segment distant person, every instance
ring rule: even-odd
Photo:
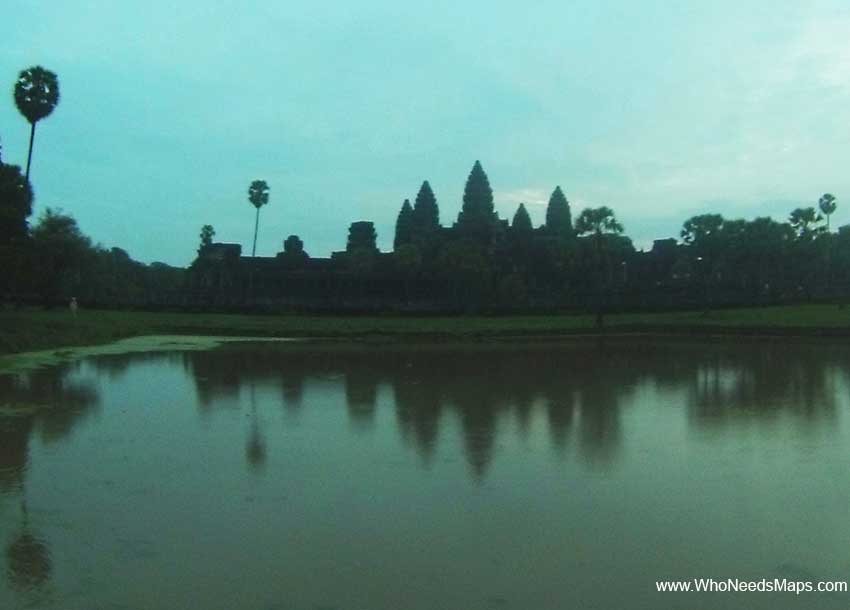
[[[75,318],[77,316],[78,308],[78,303],[76,297],[72,297],[69,304],[69,307],[72,314]]]

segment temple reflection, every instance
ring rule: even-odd
[[[766,422],[784,413],[811,423],[832,421],[836,411],[836,376],[850,373],[850,358],[839,344],[802,342],[791,351],[772,341],[702,341],[698,344],[675,339],[652,341],[598,339],[549,344],[522,344],[386,346],[377,347],[327,344],[237,344],[214,350],[171,354],[131,354],[90,360],[92,372],[112,380],[125,375],[131,364],[164,359],[181,363],[193,381],[200,413],[219,408],[240,409],[248,390],[249,425],[245,445],[245,462],[253,469],[261,469],[267,458],[268,440],[263,428],[262,407],[274,393],[286,413],[297,414],[309,399],[311,384],[339,384],[348,416],[355,429],[367,431],[374,427],[382,386],[390,392],[398,434],[429,465],[449,415],[456,422],[471,475],[481,480],[498,452],[498,436],[506,431],[524,438],[537,415],[543,418],[553,450],[563,452],[571,443],[578,456],[591,464],[614,464],[623,439],[622,413],[640,387],[651,387],[661,394],[680,397],[691,425],[710,430],[741,419]],[[44,442],[63,438],[98,402],[95,379],[74,377],[75,366],[65,365],[18,376],[0,377],[0,392],[6,404],[51,407],[31,409],[27,414],[0,418],[0,490],[20,489],[27,470],[28,442],[37,433]],[[258,402],[254,394],[262,389],[264,399]]]
[[[787,437],[801,447],[841,448],[832,436],[847,432],[839,416],[847,413],[850,382],[850,351],[839,341],[609,338],[535,343],[380,345],[323,342],[232,344],[208,351],[110,356],[0,378],[0,490],[2,571],[0,591],[26,598],[49,598],[63,581],[70,560],[68,537],[52,511],[59,494],[73,494],[87,519],[91,496],[133,514],[136,501],[173,502],[173,513],[193,521],[198,497],[215,504],[246,498],[221,510],[229,517],[248,505],[270,523],[289,510],[292,532],[314,510],[328,508],[331,523],[351,515],[368,520],[386,498],[361,495],[362,482],[385,476],[389,488],[443,502],[438,490],[455,490],[485,504],[496,494],[533,494],[560,502],[585,519],[596,510],[592,494],[614,490],[613,503],[636,475],[651,479],[679,449],[693,452],[682,482],[689,483],[692,466],[720,457],[733,466],[743,450],[768,449],[808,467],[784,442]],[[679,505],[694,511],[726,485],[722,463],[710,494],[695,499],[685,485]],[[636,500],[650,507],[667,500],[659,493],[648,500],[641,487]],[[78,479],[66,488],[53,484],[76,467]],[[315,495],[296,512],[301,493],[312,488]],[[748,488],[742,485],[730,498],[747,498]],[[821,488],[841,502],[840,490]],[[329,485],[342,472],[343,484]],[[134,527],[134,515],[123,526]]]
[[[373,425],[377,406],[377,395],[380,378],[378,371],[372,369],[367,362],[358,361],[349,363],[344,376],[345,397],[350,419],[356,427],[367,429]]]
[[[254,383],[277,387],[282,405],[291,414],[303,409],[312,383],[340,383],[348,416],[355,429],[368,430],[374,425],[381,386],[390,390],[399,434],[429,465],[449,414],[459,424],[462,446],[473,477],[483,479],[498,451],[498,437],[503,431],[526,436],[537,411],[544,419],[553,449],[562,453],[571,442],[579,457],[591,464],[614,464],[623,440],[622,412],[640,388],[650,387],[665,395],[685,397],[687,413],[693,426],[716,427],[729,418],[746,417],[767,421],[775,412],[789,412],[812,420],[830,418],[835,411],[835,394],[832,382],[836,361],[850,365],[839,349],[830,351],[804,345],[788,355],[776,344],[755,341],[742,347],[740,342],[664,340],[653,341],[593,339],[554,344],[514,345],[503,343],[476,345],[369,346],[320,344],[230,346],[218,350],[184,353],[183,358],[197,388],[201,410],[217,404],[236,406],[241,386]]]

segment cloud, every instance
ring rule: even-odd
[[[501,202],[515,204],[524,203],[528,206],[545,206],[548,204],[549,194],[545,189],[534,187],[527,187],[501,192],[495,193],[495,198]]]

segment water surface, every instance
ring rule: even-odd
[[[41,405],[36,413],[0,416],[0,608],[115,609],[382,609],[849,608],[847,594],[658,594],[655,580],[701,578],[846,580],[850,577],[850,427],[849,423],[850,347],[839,341],[773,339],[677,340],[648,338],[542,344],[364,346],[237,344],[200,352],[111,355],[0,379],[0,406]]]

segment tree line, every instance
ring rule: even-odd
[[[452,224],[443,223],[437,197],[427,179],[413,198],[404,200],[396,218],[392,252],[379,252],[374,222],[360,221],[350,224],[345,248],[325,259],[310,258],[299,235],[289,235],[277,257],[255,257],[260,208],[268,204],[270,189],[265,180],[254,180],[248,188],[248,202],[256,209],[251,257],[242,257],[240,246],[215,242],[215,229],[209,224],[202,226],[197,258],[187,271],[156,262],[148,265],[133,260],[125,250],[94,245],[68,213],[48,208],[30,225],[33,201],[31,174],[36,125],[51,114],[59,102],[59,81],[55,74],[38,65],[21,72],[14,86],[14,103],[31,127],[26,169],[4,162],[0,147],[0,297],[7,302],[63,303],[75,295],[82,303],[116,305],[250,306],[258,302],[285,307],[289,305],[326,309],[377,308],[453,310],[522,309],[578,309],[595,311],[599,322],[604,311],[620,308],[739,305],[817,300],[842,300],[850,290],[850,231],[833,231],[830,222],[838,204],[834,195],[826,192],[815,205],[793,209],[784,222],[765,217],[746,220],[705,213],[686,220],[677,239],[657,240],[649,252],[637,251],[610,206],[582,209],[575,217],[561,187],[553,188],[542,225],[535,227],[523,202],[509,220],[498,217],[488,176],[480,162],[474,164],[465,185],[461,208]]]

